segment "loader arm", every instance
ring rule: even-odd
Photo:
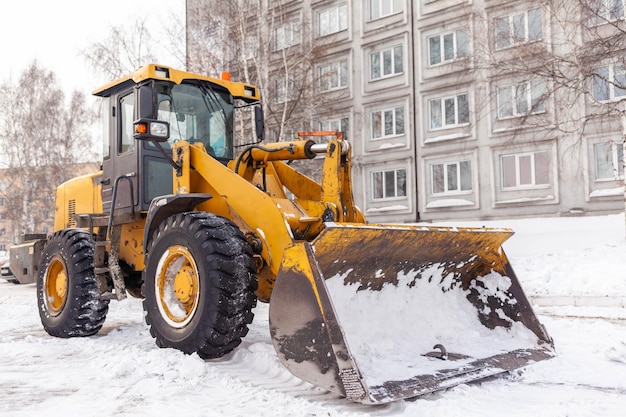
[[[201,144],[192,144],[182,141],[174,144],[174,154],[182,168],[179,176],[174,169],[174,190],[176,194],[186,194],[190,191],[212,194],[211,199],[199,205],[198,209],[214,213],[228,218],[234,222],[245,232],[252,232],[262,243],[261,255],[265,263],[259,274],[259,300],[269,300],[273,281],[279,270],[284,250],[294,244],[293,237],[285,219],[284,212],[279,209],[272,198],[249,182],[209,155]]]
[[[365,222],[364,217],[356,207],[352,196],[350,150],[348,143],[342,140],[341,132],[319,132],[311,133],[299,132],[300,136],[336,136],[325,144],[316,144],[310,140],[275,143],[252,148],[243,164],[232,164],[229,169],[208,154],[201,143],[189,144],[183,140],[174,144],[174,155],[179,169],[174,171],[174,190],[175,194],[198,193],[210,194],[213,198],[198,206],[198,208],[227,217],[239,225],[245,232],[250,232],[262,242],[260,255],[265,261],[259,272],[259,299],[265,301],[269,300],[275,279],[279,272],[285,251],[297,241],[312,241],[325,227],[325,222]],[[281,160],[309,159],[320,153],[325,153],[321,184],[299,173]],[[288,191],[293,195],[290,199],[284,190]]]

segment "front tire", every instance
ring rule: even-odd
[[[165,220],[155,232],[148,248],[143,280],[144,309],[146,314],[146,321],[158,346],[175,348],[189,354],[196,352],[203,358],[218,358],[231,351],[240,344],[253,318],[252,308],[256,305],[255,291],[258,286],[254,275],[255,267],[250,246],[238,227],[225,218],[203,212],[188,212],[174,215]]]
[[[64,229],[53,234],[49,239],[43,249],[37,281],[37,294],[40,318],[44,328],[51,336],[66,338],[80,336],[89,336],[97,333],[101,328],[106,318],[109,302],[100,298],[93,267],[94,244],[88,232],[81,229]]]

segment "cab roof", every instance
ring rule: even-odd
[[[103,97],[108,97],[121,88],[125,87],[129,84],[138,84],[145,80],[153,79],[158,80],[168,80],[180,85],[185,80],[198,80],[207,81],[221,86],[227,89],[234,98],[241,99],[248,102],[260,101],[260,91],[255,87],[248,84],[210,77],[202,75],[174,69],[169,67],[152,63],[142,67],[130,74],[126,76],[113,81],[93,91],[92,95]]]

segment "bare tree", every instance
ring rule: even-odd
[[[223,70],[229,70],[239,80],[255,84],[261,92],[268,130],[271,134],[270,140],[288,139],[291,134],[308,127],[305,122],[310,119],[316,106],[321,105],[319,97],[315,95],[316,78],[314,72],[315,63],[323,56],[324,49],[310,40],[311,24],[306,15],[298,9],[291,10],[288,2],[260,0],[235,0],[230,2],[187,0],[188,54],[188,69],[216,76]]]
[[[55,187],[75,175],[75,165],[80,162],[93,161],[94,157],[92,138],[89,129],[94,120],[94,115],[87,105],[84,95],[76,91],[72,95],[68,104],[65,100],[65,96],[58,84],[55,74],[39,66],[38,62],[33,62],[22,74],[16,83],[10,81],[3,83],[0,89],[0,121],[0,147],[4,150],[3,159],[7,167],[3,181],[9,185],[2,192],[7,205],[5,215],[14,225],[14,242],[22,233],[32,233],[41,228],[52,219],[54,205]]]
[[[131,26],[111,26],[107,37],[101,41],[97,41],[81,52],[82,55],[95,72],[101,74],[108,80],[117,79],[134,71],[143,65],[156,61],[156,57],[153,52],[154,42],[144,19],[138,18]]]
[[[489,18],[484,9],[472,11],[477,18],[474,39],[477,51],[474,64],[476,70],[489,72],[491,78],[505,76],[511,79],[523,80],[534,79],[543,81],[541,95],[537,96],[527,114],[532,115],[549,100],[555,102],[558,120],[529,116],[522,118],[524,127],[531,125],[564,133],[582,135],[590,122],[601,120],[607,121],[613,117],[623,118],[625,108],[620,99],[622,90],[626,91],[626,77],[611,71],[611,78],[606,70],[607,66],[623,67],[626,63],[626,37],[624,20],[616,17],[625,15],[620,1],[584,0],[532,0],[524,4],[526,8],[537,12],[497,18]],[[582,100],[595,104],[595,111],[582,113],[571,111],[573,105]],[[486,102],[497,100],[497,92],[490,91],[491,97]],[[607,88],[619,91],[620,97],[614,96]],[[606,94],[612,96],[608,100]]]

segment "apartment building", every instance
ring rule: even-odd
[[[478,0],[294,0],[288,1],[248,0],[247,5],[252,12],[246,21],[250,26],[269,24],[267,19],[255,19],[259,7],[281,20],[266,32],[275,60],[268,60],[269,80],[277,87],[266,92],[265,101],[289,102],[289,82],[278,75],[287,48],[315,47],[324,53],[316,56],[309,74],[313,101],[322,105],[304,107],[279,140],[286,140],[298,129],[344,130],[352,145],[355,200],[371,222],[413,222],[419,220],[483,219],[526,216],[595,214],[624,211],[623,170],[623,120],[620,100],[626,96],[626,71],[618,50],[593,57],[594,45],[603,37],[621,37],[620,26],[610,23],[624,20],[623,1],[581,0],[574,2]],[[576,57],[570,62],[589,62],[590,67],[559,67],[554,63],[569,57]],[[257,38],[248,44],[257,49],[262,42]],[[188,32],[194,32],[194,23],[188,18]],[[193,46],[188,45],[188,56],[194,56]],[[237,68],[228,69],[238,76]]]

